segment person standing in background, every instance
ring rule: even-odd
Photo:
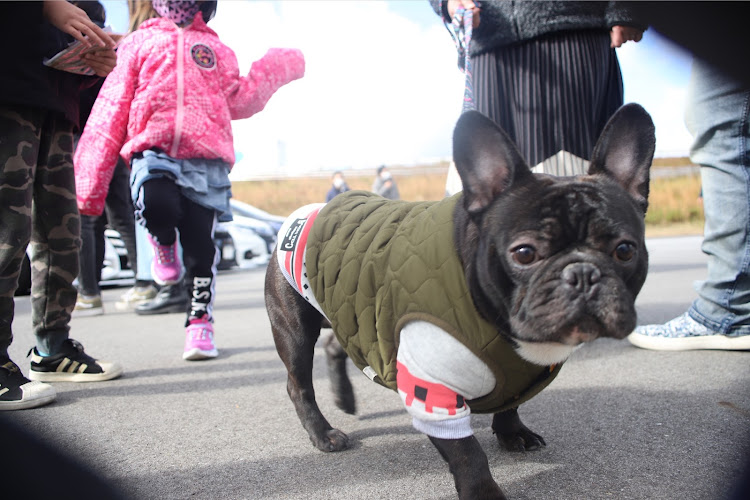
[[[270,49],[264,57],[254,63],[248,75],[241,78],[235,54],[206,24],[214,15],[218,3],[210,1],[153,0],[152,5],[160,17],[146,21],[120,44],[118,64],[101,89],[75,155],[78,204],[82,214],[100,215],[115,160],[119,155],[131,162],[131,193],[138,221],[145,226],[155,255],[151,270],[154,280],[161,285],[171,285],[181,282],[185,269],[192,288],[191,306],[187,315],[183,360],[214,359],[218,354],[214,339],[213,314],[218,256],[213,237],[219,215],[230,214],[231,185],[228,175],[235,160],[230,120],[250,117],[260,111],[280,87],[303,76],[305,64],[301,52],[293,49]],[[177,250],[178,236],[183,249],[185,268]]]
[[[104,311],[99,283],[103,267],[105,250],[105,229],[108,224],[119,233],[126,250],[129,264],[135,270],[137,261],[134,210],[129,193],[129,167],[119,158],[110,184],[106,202],[106,217],[81,215],[81,249],[79,254],[80,268],[78,279],[78,295],[73,313],[74,317],[102,315]],[[135,286],[127,290],[115,305],[117,309],[125,310],[139,303],[153,298],[157,291],[151,281],[136,279]],[[93,86],[82,91],[80,107],[80,129],[84,127],[103,81],[102,79]],[[73,3],[85,11],[91,20],[101,27],[105,26],[105,14],[103,6],[97,1],[82,1]],[[80,133],[75,138],[77,144]]]
[[[332,185],[328,192],[326,196],[326,203],[331,201],[337,195],[345,192],[351,190],[346,183],[342,171],[335,171],[332,177]]]
[[[385,165],[381,165],[376,172],[376,177],[373,184],[372,189],[373,192],[379,195],[392,200],[398,200],[400,197],[397,185],[390,172]]]
[[[77,294],[73,281],[79,271],[80,221],[76,204],[73,157],[73,134],[78,126],[80,89],[95,83],[98,77],[76,75],[44,66],[42,61],[68,46],[68,35],[87,45],[96,45],[103,48],[84,57],[84,61],[100,77],[106,76],[116,64],[115,41],[90,20],[83,10],[69,3],[49,0],[44,2],[0,2],[0,38],[9,49],[3,62],[4,71],[0,73],[0,410],[15,410],[42,406],[54,400],[57,392],[47,381],[89,382],[109,380],[120,376],[123,368],[118,364],[99,361],[85,353],[82,345],[69,337],[69,325]],[[29,352],[31,359],[28,379],[10,358],[8,350],[13,338],[14,297],[23,258],[30,241],[32,246],[32,325],[37,344]]]
[[[571,1],[429,0],[435,12],[450,25],[459,6],[472,12],[474,28],[470,46],[474,96],[476,109],[493,120],[510,136],[529,165],[538,165],[537,171],[560,175],[584,173],[594,145],[608,119],[623,103],[623,83],[615,48],[630,40],[640,41],[648,25],[634,14],[626,2],[608,1]]]
[[[701,167],[702,192],[705,220],[703,251],[708,257],[707,279],[696,284],[698,295],[687,312],[666,323],[638,327],[627,339],[638,347],[656,350],[692,350],[697,349],[750,350],[750,85],[727,75],[706,61],[695,59],[692,70],[685,116],[685,122],[694,139],[690,154],[691,161]]]

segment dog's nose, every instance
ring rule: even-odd
[[[562,278],[565,283],[578,292],[587,295],[591,293],[597,283],[600,281],[601,273],[597,267],[589,263],[573,263],[568,265],[563,269]]]

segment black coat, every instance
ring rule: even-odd
[[[79,95],[81,90],[91,86],[102,79],[98,77],[83,76],[52,69],[43,65],[44,58],[52,56],[67,46],[72,39],[47,22],[42,13],[42,2],[32,2],[20,1],[8,2],[2,1],[0,5],[0,43],[4,48],[3,67],[0,73],[0,105],[18,105],[62,112],[70,122],[79,125]]]

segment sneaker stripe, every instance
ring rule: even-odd
[[[1,390],[0,388],[0,396],[1,396],[9,391],[10,390],[6,388],[2,388]]]
[[[70,365],[67,367],[65,371],[72,373],[76,372],[77,369],[80,364],[80,362],[76,361],[72,361]]]
[[[68,357],[62,359],[56,370],[58,372],[63,372],[67,371],[66,368],[70,363],[71,361]]]
[[[88,366],[87,364],[81,364],[79,368],[78,369],[78,373],[84,373]]]

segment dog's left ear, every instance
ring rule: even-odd
[[[463,185],[464,197],[464,205],[471,216],[486,209],[495,197],[524,175],[532,175],[514,144],[504,131],[497,126],[493,121],[476,111],[467,111],[461,115],[454,130],[453,139],[453,155],[455,164]]]
[[[593,175],[605,175],[617,181],[641,208],[644,214],[648,206],[649,182],[649,172],[653,159],[655,148],[655,127],[649,114],[640,105],[632,103],[620,108],[610,119],[606,125],[594,148],[588,174]]]

